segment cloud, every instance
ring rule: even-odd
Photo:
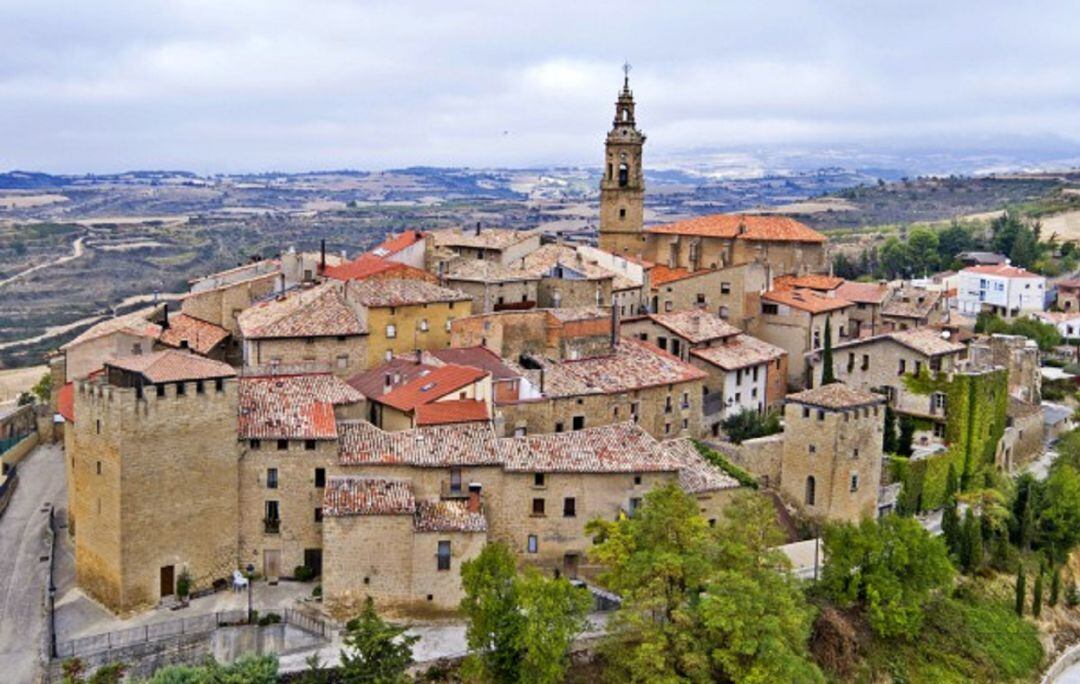
[[[89,172],[151,167],[217,171],[330,168],[381,168],[414,164],[490,166],[597,162],[625,58],[634,63],[632,78],[650,154],[661,155],[695,147],[847,143],[886,144],[928,136],[943,143],[966,136],[1060,136],[1080,140],[1080,47],[1074,37],[1080,6],[1041,4],[1038,12],[1015,4],[978,2],[830,3],[784,0],[768,3],[504,3],[369,2],[281,0],[68,3],[48,0],[6,0],[0,7],[0,167]]]

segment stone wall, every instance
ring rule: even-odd
[[[270,294],[278,285],[280,277],[276,272],[214,289],[190,293],[184,297],[181,306],[182,313],[223,327],[235,338],[239,339],[240,332],[237,320],[239,313],[251,306],[253,302]]]
[[[776,488],[780,484],[782,472],[782,453],[784,441],[783,433],[747,440],[738,445],[727,443],[711,443],[732,463],[745,470],[758,479],[762,486]]]
[[[244,341],[244,363],[250,366],[317,364],[328,369],[337,376],[347,379],[368,369],[367,335],[350,335],[345,336],[249,339]]]
[[[373,308],[367,309],[368,338],[366,368],[373,368],[386,361],[388,352],[394,354],[404,354],[417,350],[435,350],[449,347],[451,339],[450,322],[470,315],[472,303],[468,301],[435,302],[431,304]],[[392,338],[388,333],[388,328],[394,325]]]
[[[487,282],[481,282],[448,278],[445,286],[467,293],[472,299],[471,314],[489,313],[495,311],[497,306],[537,301],[537,280],[511,280]]]

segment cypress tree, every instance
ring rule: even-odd
[[[958,490],[958,482],[954,464],[950,462],[948,467],[945,493],[946,501],[954,497]]]
[[[1042,569],[1039,568],[1036,575],[1033,589],[1032,608],[1032,616],[1037,619],[1040,618],[1043,599],[1043,576]]]
[[[1031,549],[1031,537],[1034,526],[1034,510],[1033,494],[1030,489],[1024,506],[1020,522],[1019,543],[1021,550],[1026,551]]]
[[[916,428],[914,419],[906,415],[900,419],[900,432],[897,447],[897,452],[900,456],[909,457],[913,454],[913,444],[915,428]]]
[[[886,405],[885,410],[883,445],[883,451],[886,453],[896,453],[897,447],[896,417],[890,405]]]
[[[979,569],[983,560],[983,550],[981,528],[972,508],[968,508],[964,520],[960,555],[961,565],[965,573],[973,573]]]
[[[1050,592],[1049,604],[1052,608],[1057,605],[1059,601],[1061,580],[1061,576],[1060,569],[1055,567],[1052,572]]]
[[[1023,568],[1022,562],[1018,567],[1018,573],[1015,588],[1015,611],[1018,616],[1022,617],[1024,613],[1024,607],[1026,591],[1026,577]]]
[[[942,516],[942,531],[944,539],[949,550],[953,554],[960,555],[961,537],[961,524],[959,519],[955,500],[949,500],[945,507]]]
[[[837,382],[834,372],[832,346],[831,321],[831,317],[826,317],[825,326],[821,384],[823,386]]]

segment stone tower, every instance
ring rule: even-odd
[[[642,150],[646,137],[636,126],[634,113],[635,103],[628,83],[629,65],[624,65],[624,86],[618,96],[613,127],[606,137],[604,174],[600,184],[600,203],[599,248],[618,254],[640,255],[644,250],[643,219],[644,183],[642,167]]]

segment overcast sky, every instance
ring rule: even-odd
[[[1080,141],[1080,2],[905,1],[633,2],[326,2],[315,0],[76,1],[0,0],[0,167],[65,172],[171,168],[204,172],[349,168],[372,169],[412,165],[503,166],[598,163],[625,57],[634,65],[631,77],[649,153],[658,156],[696,147],[774,146],[860,142],[871,146],[926,139],[945,146],[961,140],[1057,135]]]

